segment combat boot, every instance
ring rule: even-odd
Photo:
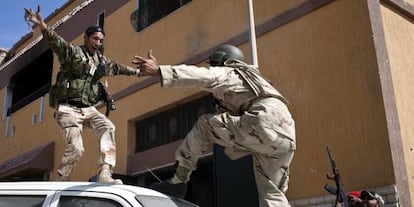
[[[187,183],[189,181],[192,171],[186,168],[179,165],[177,165],[176,171],[174,176],[171,180],[172,185],[173,184],[182,183]]]
[[[58,173],[57,180],[58,181],[63,181],[61,182],[65,181],[68,181],[69,180],[69,176],[62,175]]]
[[[101,165],[97,178],[97,182],[103,183],[116,184],[123,184],[123,182],[119,179],[113,179],[112,176],[111,168],[108,164],[104,164],[102,165]]]
[[[69,179],[69,175],[62,173],[61,170],[58,170],[57,173],[57,179],[55,180],[60,181],[68,181]]]
[[[151,184],[149,188],[153,189],[165,194],[176,197],[184,199],[187,192],[187,183],[189,180],[192,171],[184,167],[178,165],[174,177],[168,180],[155,183]]]

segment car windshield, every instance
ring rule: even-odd
[[[172,198],[168,198],[151,196],[136,196],[136,199],[145,207],[150,207],[154,206],[159,207],[198,207],[197,205],[193,204],[181,199]]]
[[[32,195],[34,196],[28,195],[21,196],[19,195],[1,195],[0,198],[0,207],[26,207],[41,207],[44,201],[46,196],[40,196]]]

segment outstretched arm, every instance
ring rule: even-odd
[[[60,62],[63,64],[65,63],[72,53],[73,47],[67,42],[55,32],[54,32],[52,28],[47,25],[42,17],[40,10],[40,6],[39,5],[36,12],[31,9],[24,8],[26,13],[25,16],[26,20],[31,22],[36,26],[38,25],[46,42],[48,45],[58,57]]]
[[[37,11],[35,12],[31,9],[24,8],[26,13],[26,20],[31,22],[36,25],[39,25],[40,29],[43,30],[47,28],[47,24],[44,21],[41,15],[40,10],[40,6],[38,6],[37,9]]]

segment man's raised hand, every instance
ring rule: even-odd
[[[141,71],[142,75],[147,75],[154,76],[159,75],[159,65],[156,59],[152,54],[152,50],[149,50],[147,58],[137,55],[135,55],[132,61],[132,63],[136,65]]]

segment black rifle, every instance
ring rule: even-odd
[[[338,168],[337,167],[330,148],[328,147],[327,146],[327,150],[333,172],[332,174],[327,174],[327,178],[331,180],[335,180],[336,188],[331,186],[328,184],[324,185],[325,190],[334,195],[336,195],[336,201],[334,206],[336,207],[338,203],[342,203],[344,207],[349,207],[349,203],[344,189],[343,183],[342,183]]]
[[[102,90],[102,95],[101,99],[106,103],[106,111],[105,115],[108,117],[111,111],[116,109],[115,102],[114,100],[110,94],[108,89],[101,81],[97,81],[100,86]],[[99,51],[97,51],[98,56],[99,60],[99,64],[96,71],[95,70],[94,78],[100,79],[104,74],[105,72],[105,61],[103,57],[103,47],[101,47]]]
[[[100,86],[102,90],[102,99],[106,104],[106,111],[105,115],[108,117],[111,111],[116,109],[115,101],[114,100],[111,96],[109,92],[107,87],[100,81],[98,83]]]

